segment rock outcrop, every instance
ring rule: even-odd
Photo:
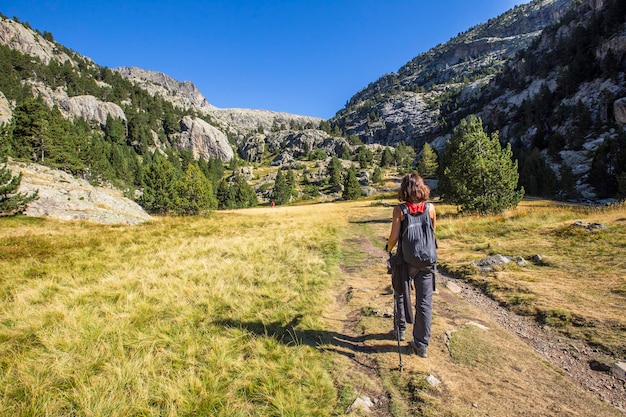
[[[232,159],[234,155],[233,149],[231,147],[226,136],[223,132],[201,119],[185,116],[181,122],[181,132],[178,137],[179,139],[177,146],[180,150],[185,149],[191,150],[196,159],[201,156],[207,159],[216,157],[224,161],[228,161]]]
[[[10,121],[12,118],[12,112],[10,104],[2,92],[0,92],[0,124],[6,123]]]
[[[175,106],[186,109],[206,110],[215,109],[192,82],[188,81],[181,82],[163,73],[154,71],[146,70],[134,67],[122,67],[113,69],[125,78],[130,80],[149,92],[152,96],[158,94],[174,104]]]
[[[619,123],[623,125],[626,125],[626,98],[622,98],[617,100],[614,102],[614,114],[615,120]]]
[[[22,178],[19,191],[29,194],[38,189],[39,198],[29,204],[24,214],[28,216],[39,217],[47,217],[65,220],[82,220],[104,224],[124,224],[133,225],[148,221],[152,219],[139,205],[125,197],[118,191],[112,188],[96,187],[81,179],[77,179],[62,171],[52,169],[41,165],[9,162],[8,167],[16,174],[22,172]]]
[[[493,74],[498,70],[519,51],[530,45],[533,40],[540,36],[543,28],[556,22],[566,11],[572,0],[542,0],[519,6],[494,19],[474,27],[447,42],[421,54],[399,69],[397,73],[387,74],[360,91],[350,99],[349,104],[336,115],[335,120],[343,129],[345,133],[358,135],[365,143],[397,144],[401,141],[420,149],[424,142],[429,142],[438,137],[441,128],[440,111],[441,106],[447,104],[448,96],[458,94],[466,100],[477,96],[493,78]]]
[[[69,97],[58,104],[63,115],[70,118],[77,117],[81,117],[87,121],[96,120],[103,128],[106,124],[107,116],[121,119],[126,122],[126,116],[121,107],[114,103],[101,101],[93,96],[88,95]]]
[[[72,62],[71,58],[63,51],[56,47],[55,43],[49,41],[38,34],[19,23],[12,20],[0,17],[0,42],[16,50],[28,55],[34,56],[40,59],[43,63],[47,64],[53,59],[61,63],[69,60]]]

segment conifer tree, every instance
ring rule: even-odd
[[[352,165],[348,170],[344,182],[344,189],[342,197],[347,200],[354,200],[358,199],[361,195],[361,188],[356,176],[356,170]]]
[[[519,175],[517,169],[517,161],[513,162],[510,144],[506,148],[502,148],[496,133],[489,136],[484,132],[481,119],[474,116],[463,120],[454,131],[451,138],[446,147],[444,162],[444,173],[438,187],[440,192],[449,203],[458,205],[461,211],[467,212],[490,213],[499,213],[508,208],[516,206],[524,195],[523,188],[517,189]]]
[[[142,207],[151,213],[160,214],[167,214],[175,209],[177,198],[177,172],[169,161],[163,156],[156,154],[151,164],[145,169],[143,177],[143,194],[140,200]]]
[[[341,177],[342,165],[340,160],[335,155],[331,159],[327,169],[327,173],[329,177],[329,183],[331,187],[333,187],[341,184]]]
[[[284,176],[281,170],[277,171],[274,187],[272,191],[272,198],[275,203],[280,205],[288,203],[290,199],[291,195],[290,189]]]
[[[402,173],[410,169],[415,158],[415,150],[411,146],[407,145],[403,142],[400,142],[396,148],[394,156],[396,167],[397,165],[398,171]]]
[[[216,197],[218,201],[218,209],[231,209],[236,207],[234,188],[230,187],[228,182],[224,177],[218,184],[216,193]]]
[[[258,204],[258,200],[255,192],[251,185],[249,184],[241,173],[237,172],[234,177],[231,186],[234,189],[235,205],[238,208],[242,208],[253,207]]]
[[[380,163],[380,167],[387,167],[391,166],[394,162],[394,157],[392,152],[389,147],[385,147],[382,153]]]
[[[179,184],[178,191],[178,201],[176,207],[177,212],[182,215],[196,215],[217,208],[217,201],[213,195],[211,184],[201,171],[197,164],[189,163],[184,175]]]
[[[372,176],[372,182],[376,184],[379,184],[383,182],[382,172],[380,168],[381,167],[376,166],[374,170]]]
[[[438,169],[437,154],[433,150],[429,143],[424,143],[421,154],[418,161],[417,166],[417,170],[420,176],[424,178],[434,178]]]
[[[21,173],[17,175],[12,175],[12,171],[7,167],[6,160],[4,166],[0,166],[0,217],[13,215],[22,213],[27,207],[28,203],[38,198],[38,191],[28,194],[22,192],[18,192],[22,177]]]

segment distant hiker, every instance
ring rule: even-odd
[[[386,249],[389,253],[398,243],[397,257],[399,265],[395,266],[392,276],[392,282],[394,289],[394,298],[397,324],[400,340],[404,340],[407,320],[411,324],[412,315],[410,303],[410,280],[414,281],[416,292],[416,311],[413,329],[413,339],[409,344],[414,351],[421,357],[427,357],[427,350],[429,343],[432,318],[432,298],[434,283],[434,275],[437,259],[435,238],[436,216],[434,205],[426,202],[430,196],[430,189],[417,173],[404,175],[398,195],[398,200],[404,202],[394,207],[391,230],[388,240]]]
[[[271,201],[271,207],[274,208],[275,206],[275,202],[273,201]]]

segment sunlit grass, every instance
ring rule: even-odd
[[[106,415],[317,416],[342,415],[360,388],[374,389],[375,382],[351,369],[350,355],[337,355],[328,341],[334,332],[344,332],[342,320],[324,321],[337,295],[330,292],[341,284],[352,287],[353,301],[360,317],[352,330],[359,335],[385,335],[390,329],[389,319],[381,315],[391,300],[382,257],[391,222],[391,198],[383,204],[377,201],[253,209],[214,213],[209,217],[160,219],[138,226],[107,226],[16,217],[0,220],[0,416],[37,416]],[[537,200],[524,202],[516,209],[497,216],[460,216],[454,207],[437,202],[439,258],[442,267],[474,282],[513,311],[534,315],[541,322],[613,352],[624,352],[626,283],[626,207],[599,209],[581,208]],[[484,385],[474,381],[503,366],[503,378],[512,378],[506,364],[529,355],[513,349],[511,339],[459,327],[474,315],[455,302],[437,298],[434,329],[441,331],[457,328],[451,339],[452,366],[436,349],[443,344],[440,334],[433,342],[434,370],[452,381],[459,378],[472,387],[463,392],[451,385],[451,393],[469,398],[484,395]],[[394,344],[383,337],[368,342],[380,344],[381,353],[367,354],[376,364],[392,410],[396,414],[446,415],[447,398],[424,384],[425,372],[411,356],[405,359],[410,371],[398,376]],[[480,275],[469,263],[495,253],[528,259],[539,253],[543,261],[505,267]],[[570,227],[577,220],[606,224],[606,229],[590,233]],[[449,415],[465,415],[467,401],[457,399]],[[534,375],[543,373],[542,364],[533,362]],[[559,398],[568,398],[565,384]]]
[[[448,207],[442,206],[437,231],[441,264],[446,268],[478,284],[496,299],[518,313],[535,315],[539,321],[554,325],[569,334],[583,339],[616,355],[623,355],[626,351],[626,320],[623,313],[626,306],[626,298],[623,291],[626,281],[626,207],[623,203],[611,207],[595,208],[559,204],[540,200],[522,202],[518,208],[497,216],[459,216],[448,211]],[[530,262],[521,268],[514,262],[493,272],[480,274],[467,266],[470,262],[494,254],[523,258]],[[606,229],[591,231],[572,227],[573,223],[579,221],[604,224]],[[538,254],[541,258],[539,263],[529,261]]]
[[[287,211],[264,209],[216,213],[207,218],[181,219],[161,219],[136,227],[105,226],[5,218],[0,233],[0,265],[3,272],[0,284],[0,384],[3,388],[0,403],[1,415],[103,415],[112,416],[145,415],[330,415],[335,405],[336,395],[333,381],[313,343],[302,343],[297,332],[320,329],[326,291],[334,280],[338,246],[338,232],[344,220],[331,209],[321,213],[308,206]]]

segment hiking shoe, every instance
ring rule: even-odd
[[[415,353],[419,356],[423,358],[427,358],[427,348],[423,347],[420,346],[415,343],[415,341],[411,341],[410,343],[409,341],[409,345]]]
[[[400,330],[399,337],[400,342],[405,340],[405,330]],[[398,339],[398,337],[395,328],[393,331],[394,340],[397,339]]]

